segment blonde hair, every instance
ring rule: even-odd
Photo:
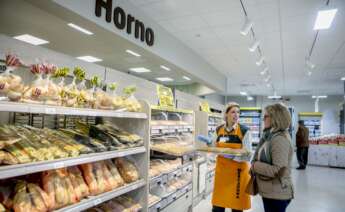
[[[278,103],[276,104],[270,105],[265,108],[266,113],[269,115],[271,122],[271,128],[274,130],[285,130],[289,128],[291,121],[291,117],[290,113],[285,105],[281,104],[282,103]]]

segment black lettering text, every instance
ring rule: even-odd
[[[143,41],[145,40],[145,28],[144,24],[140,21],[139,20],[135,20],[135,38],[139,39],[138,38],[140,37],[140,40]],[[140,36],[139,35],[140,33]]]
[[[154,33],[152,29],[151,28],[147,28],[145,33],[145,37],[147,45],[152,46],[154,43]]]
[[[135,20],[135,18],[129,14],[128,13],[127,20],[127,33],[130,34],[131,34],[132,30],[132,24]]]
[[[119,7],[116,7],[114,10],[114,15],[113,19],[114,23],[117,28],[122,30],[123,29],[125,28],[126,24],[126,15],[123,9]]]
[[[96,0],[95,13],[95,14],[97,17],[101,17],[102,12],[102,8],[104,8],[106,10],[106,14],[105,18],[108,23],[111,22],[112,8],[112,0],[105,0],[107,1],[101,0]]]

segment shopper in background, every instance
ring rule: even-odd
[[[275,104],[265,107],[264,124],[265,129],[263,135],[254,155],[254,158],[252,163],[251,172],[255,175],[259,193],[262,196],[265,212],[285,212],[286,209],[294,195],[293,190],[293,186],[291,178],[291,162],[293,154],[293,149],[290,136],[288,130],[291,120],[290,114],[287,108],[281,104]]]
[[[212,201],[213,207],[212,212],[224,212],[226,208],[231,208],[233,212],[238,212],[249,209],[251,208],[250,196],[245,193],[245,189],[250,179],[249,171],[250,169],[250,162],[234,157],[228,157],[219,155],[216,162],[215,181]],[[236,103],[229,103],[225,110],[225,124],[218,127],[214,136],[214,138],[209,141],[205,141],[210,145],[212,144],[218,147],[227,148],[239,149],[245,146],[247,148],[251,149],[250,137],[250,133],[247,127],[239,124],[240,106]]]
[[[308,157],[309,139],[309,130],[306,126],[305,128],[304,122],[305,121],[301,120],[297,123],[299,124],[298,129],[296,136],[297,157],[297,158],[299,165],[298,170],[303,170],[306,168],[308,161]]]

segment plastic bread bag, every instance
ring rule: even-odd
[[[45,75],[45,79],[43,79],[43,83],[47,91],[45,95],[45,101],[44,103],[48,105],[61,105],[61,98],[59,94],[59,88],[57,84],[52,80],[52,78],[57,71],[58,69],[58,67],[53,64],[44,63],[42,66],[43,70],[43,72]]]
[[[136,86],[129,86],[123,89],[124,96],[123,97],[124,101],[124,105],[127,110],[127,111],[132,112],[139,112],[141,109],[141,105],[137,99],[135,98],[134,94],[136,91]]]
[[[52,209],[54,209],[56,204],[55,195],[55,181],[57,178],[57,173],[54,171],[56,170],[52,170],[48,171],[42,172],[42,182],[44,191],[46,192],[49,200],[51,210]]]
[[[50,204],[48,196],[38,185],[31,183],[30,182],[27,186],[31,199],[32,204],[35,211],[36,210],[42,212],[48,211],[50,207]]]
[[[75,67],[73,72],[78,82],[76,85],[76,87],[78,90],[77,105],[78,107],[87,108],[92,108],[93,102],[93,98],[92,94],[88,93],[87,88],[85,83],[86,78],[86,74],[85,70],[79,67]]]
[[[16,183],[15,190],[15,195],[13,201],[13,208],[14,212],[24,212],[31,211],[33,210],[33,206],[30,195],[27,191],[27,183],[24,181],[19,181]]]
[[[77,200],[78,198],[79,200],[89,195],[89,189],[87,185],[84,180],[82,173],[78,167],[76,166],[72,166],[74,167],[69,167],[68,170],[69,176],[71,180],[73,186],[77,196]]]
[[[78,68],[75,68],[73,72],[74,77],[73,78],[72,82],[68,85],[65,88],[63,92],[64,100],[63,105],[69,107],[77,107],[78,105],[79,89],[78,91],[77,84],[77,80],[83,80],[85,77],[85,72]]]
[[[55,205],[54,209],[57,209],[67,205],[70,204],[71,200],[70,194],[68,189],[68,185],[66,183],[65,179],[64,179],[66,176],[63,170],[59,169],[60,170],[52,170],[57,173],[56,174],[54,178],[54,182],[55,198]]]
[[[104,91],[101,88],[101,81],[99,77],[98,76],[94,76],[90,79],[91,85],[92,83],[93,89],[92,87],[94,93],[95,103],[94,107],[98,109],[105,109],[107,110],[112,109],[112,97]]]
[[[112,83],[108,84],[108,87],[111,93],[111,95],[110,95],[112,99],[112,108],[115,110],[120,110],[125,108],[124,101],[122,97],[118,95],[117,96],[116,90],[118,86],[117,83]]]
[[[89,163],[90,164],[83,164],[80,166],[83,173],[84,178],[86,183],[87,183],[89,190],[90,194],[92,195],[96,195],[102,192],[98,186],[98,184],[96,176],[94,173],[94,168],[93,164]]]
[[[42,64],[35,64],[30,66],[30,69],[31,73],[35,75],[35,79],[31,84],[30,86],[26,86],[25,89],[22,102],[23,101],[27,103],[43,103],[45,99],[44,99],[46,94],[48,90],[47,87],[45,87],[43,79],[43,68]]]
[[[101,193],[111,190],[111,185],[110,187],[109,183],[105,177],[104,172],[104,165],[103,167],[102,162],[97,162],[93,163],[93,165],[94,169],[93,170],[95,176],[96,176],[98,187]]]
[[[108,160],[104,161],[104,162],[106,166],[110,172],[112,176],[113,182],[114,187],[112,188],[117,188],[123,186],[125,183],[118,170],[114,163],[111,160]]]
[[[138,170],[134,163],[129,160],[125,158],[116,158],[114,160],[116,167],[117,167],[120,174],[126,183],[130,183],[138,180],[139,179],[139,175]]]
[[[6,54],[5,62],[7,67],[5,71],[5,72],[0,74],[0,95],[1,99],[5,99],[5,101],[7,96],[11,101],[16,101],[20,100],[21,96],[22,96],[23,86],[21,77],[12,73],[11,72],[19,67],[22,63],[16,55],[10,54]]]
[[[67,97],[66,88],[65,79],[68,75],[70,71],[71,70],[67,67],[63,67],[56,70],[55,73],[51,77],[57,81],[56,84],[58,92],[58,95],[61,102],[59,103],[62,105],[66,105],[68,99]],[[59,80],[61,81],[58,81]]]

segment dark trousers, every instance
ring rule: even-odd
[[[285,212],[287,207],[289,204],[291,200],[279,200],[273,199],[263,198],[263,203],[265,212]]]
[[[225,212],[225,208],[216,206],[213,206],[212,211],[213,212]],[[232,209],[232,212],[242,212],[242,210],[238,210]]]
[[[297,147],[297,159],[300,167],[305,168],[307,166],[308,160],[308,147]]]

